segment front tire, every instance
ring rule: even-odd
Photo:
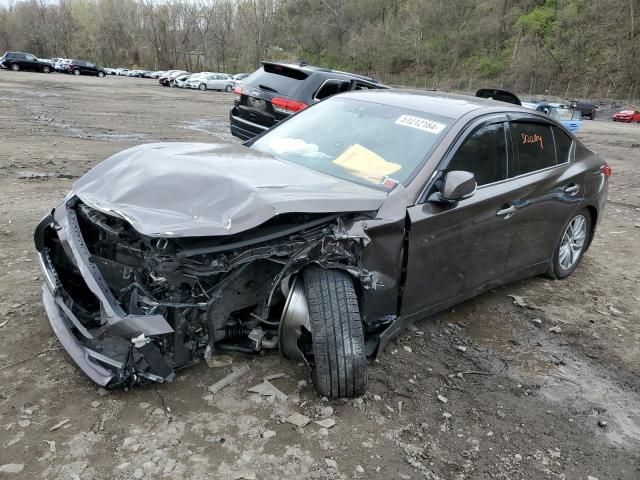
[[[48,73],[46,74],[50,73],[51,70],[49,66],[44,66],[42,70],[43,73]]]
[[[98,72],[97,75],[100,78],[102,78],[106,75],[102,72]]]
[[[16,72],[20,70],[20,66],[17,64],[12,64],[11,66],[11,70],[15,72]]]
[[[232,91],[232,89],[231,85],[227,85],[225,89],[225,93],[226,91],[227,93]]]
[[[549,276],[556,279],[563,279],[572,274],[579,264],[590,242],[592,221],[590,212],[585,208],[572,216],[563,228],[563,232],[554,252],[554,255],[550,269]]]
[[[206,91],[207,89],[207,88],[206,84],[202,83],[201,83],[198,88],[202,91]]]
[[[73,70],[73,74],[76,76],[79,76],[80,75],[80,71],[78,69],[74,69],[76,70]]]
[[[352,277],[342,270],[328,270],[313,265],[305,270],[303,276],[312,333],[313,367],[312,377],[318,393],[328,397],[353,397],[362,395],[366,391],[367,375],[366,371],[367,365],[364,344],[364,333],[359,311],[358,300]]]

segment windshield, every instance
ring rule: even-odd
[[[435,146],[452,120],[438,115],[391,106],[357,100],[333,97],[301,112],[255,141],[250,147],[285,160],[340,178],[385,190],[391,190],[398,184],[406,185]]]

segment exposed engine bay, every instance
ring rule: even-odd
[[[51,271],[58,301],[92,360],[101,364],[114,375],[107,385],[130,385],[148,380],[171,381],[175,371],[221,351],[257,352],[279,348],[282,332],[281,319],[293,279],[305,266],[315,263],[325,268],[340,269],[351,273],[360,289],[376,288],[375,276],[361,266],[363,251],[369,240],[365,234],[348,233],[345,223],[354,221],[354,214],[284,214],[273,218],[258,228],[234,235],[219,237],[158,238],[141,235],[124,219],[89,206],[74,196],[66,202],[66,212],[55,211],[49,222],[43,221],[41,259]],[[80,264],[85,261],[111,304],[116,314],[109,317],[104,304],[87,284]],[[305,360],[312,361],[310,334],[297,326],[298,338],[294,339]],[[121,319],[129,317],[158,325],[156,329],[124,328]],[[67,225],[58,219],[66,216]],[[162,317],[168,325],[162,328]]]

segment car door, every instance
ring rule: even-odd
[[[37,59],[34,55],[29,54],[25,54],[24,57],[24,64],[23,69],[25,70],[29,70],[34,71],[39,70],[39,63]]]
[[[97,69],[96,65],[90,62],[86,62],[85,72],[86,74],[95,75],[97,74]]]
[[[511,119],[509,130],[514,147],[514,166],[512,174],[520,186],[517,197],[513,204],[515,211],[511,220],[514,227],[514,244],[507,263],[507,271],[514,272],[546,262],[553,256],[553,252],[565,224],[581,203],[585,191],[586,173],[582,167],[571,160],[575,146],[571,136],[559,127],[539,118],[522,115]]]
[[[438,168],[426,190],[425,200],[408,209],[409,223],[406,281],[401,310],[403,316],[417,313],[480,290],[503,277],[513,234],[510,206],[515,199],[519,186],[509,178],[511,144],[507,129],[507,118],[501,115],[482,119],[468,127]],[[478,186],[476,192],[471,197],[453,204],[448,204],[437,201],[437,194],[441,187],[445,172],[459,170],[474,172]]]
[[[207,89],[215,89],[215,81],[216,75],[208,75],[204,81],[206,82]]]
[[[19,66],[21,70],[28,70],[30,69],[29,62],[28,62],[26,54],[19,53],[15,53],[14,56],[12,64],[13,63],[17,63]]]

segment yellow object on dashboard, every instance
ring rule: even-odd
[[[362,178],[372,183],[377,184],[381,183],[384,178],[402,169],[400,164],[389,162],[374,152],[359,144],[354,144],[348,148],[339,156],[333,162],[333,163],[347,170],[357,177]]]

